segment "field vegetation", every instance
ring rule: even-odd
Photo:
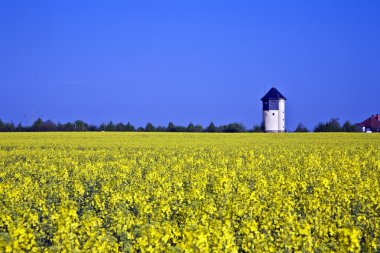
[[[380,135],[336,133],[273,134],[139,133],[0,133],[0,252],[243,252],[375,252],[380,250]]]

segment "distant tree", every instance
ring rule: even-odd
[[[359,132],[360,130],[360,128],[358,126],[354,125],[351,124],[350,121],[347,120],[342,126],[342,131],[345,132]]]
[[[125,127],[123,123],[121,122],[117,123],[114,127],[114,130],[117,131],[124,131],[125,129]]]
[[[125,127],[125,131],[135,131],[135,127],[129,122],[128,122]]]
[[[4,122],[0,119],[0,132],[4,131],[5,126]]]
[[[203,129],[202,125],[196,124],[198,125],[194,125],[194,124],[190,122],[186,129],[184,130],[187,132],[202,132],[203,130]],[[181,130],[181,126],[180,128],[177,130]]]
[[[64,131],[73,131],[77,130],[75,128],[75,124],[70,122],[66,122],[68,123],[65,123],[63,127],[64,129]]]
[[[32,125],[31,130],[34,131],[42,131],[43,121],[41,118],[38,118]]]
[[[36,132],[43,131],[43,132],[50,131],[56,131],[56,125],[52,120],[48,120],[44,122],[41,118],[39,118],[31,125],[33,126],[29,129],[32,131],[38,131]]]
[[[328,125],[331,132],[338,132],[342,131],[341,124],[340,126],[339,119],[337,118],[333,118],[328,122],[327,126]]]
[[[20,132],[26,131],[25,130],[21,123],[19,123],[16,128],[15,131]]]
[[[194,124],[190,122],[188,126],[187,127],[186,131],[189,132],[195,132],[195,128]]]
[[[316,132],[327,132],[327,130],[324,123],[320,122],[315,126],[313,131]]]
[[[187,130],[187,128],[183,126],[179,125],[174,126],[176,127],[176,131],[174,132],[186,132]]]
[[[106,129],[106,124],[105,123],[101,123],[98,128],[99,131],[105,131]]]
[[[43,122],[42,129],[42,131],[56,131],[56,127],[57,127],[55,123],[51,120],[47,120],[46,122]]]
[[[148,132],[155,132],[156,130],[156,129],[152,123],[147,123],[146,128],[145,126],[145,131]]]
[[[166,127],[162,126],[158,126],[157,128],[156,126],[156,131],[159,132],[166,132],[166,130],[167,132]]]
[[[62,126],[62,123],[58,122],[57,125],[57,131],[63,131],[62,128],[63,124]]]
[[[340,127],[339,119],[337,118],[333,118],[329,121],[324,123],[319,123],[315,126],[314,131],[315,132],[341,132],[342,130],[341,125]]]
[[[87,131],[88,125],[88,124],[81,120],[76,120],[74,123],[75,132],[76,131]]]
[[[227,125],[223,125],[219,127],[221,132],[230,133],[246,132],[246,130],[245,126],[241,123],[238,123],[234,122],[236,123],[231,123]]]
[[[15,130],[15,126],[13,122],[12,121],[9,123],[4,123],[3,131],[6,132],[14,132]]]
[[[253,126],[252,132],[257,132],[255,133],[264,132],[262,125],[262,124],[259,125],[257,124]]]
[[[116,129],[116,128],[115,124],[111,121],[105,126],[105,131],[115,131]]]
[[[138,127],[137,130],[139,132],[144,132],[146,130],[142,127]]]
[[[203,130],[204,130],[202,125],[198,124],[194,126],[194,132],[203,132]]]
[[[297,126],[294,132],[309,132],[309,131],[306,126],[302,125],[304,124],[300,122]]]
[[[88,126],[87,130],[90,131],[98,131],[98,129],[96,125],[91,124],[89,125]]]
[[[169,122],[167,127],[166,130],[168,132],[177,132],[177,129],[175,125],[171,122]]]
[[[210,133],[217,132],[217,128],[212,121],[207,128],[206,127],[205,131]]]

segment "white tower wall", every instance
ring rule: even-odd
[[[278,131],[284,132],[285,130],[285,100],[283,99],[281,99],[277,102],[279,102],[279,106],[278,115],[279,115],[278,120]]]
[[[265,131],[272,132],[278,132],[279,130],[279,111],[277,110],[267,110],[263,111],[263,116],[265,127]]]

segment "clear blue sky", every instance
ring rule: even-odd
[[[265,89],[276,86],[287,98],[287,129],[294,129],[299,121],[311,128],[320,121],[326,121],[332,117],[358,122],[375,113],[380,113],[380,1],[334,1],[208,1],[204,0],[150,1],[43,1],[1,0],[0,6],[0,119],[30,124],[33,115],[62,122],[80,119],[97,124],[111,120],[115,122],[132,122],[136,127],[151,122],[155,125],[166,125],[169,121],[186,126],[190,121],[207,126],[211,120],[217,125],[233,122],[243,122],[248,128],[261,121],[261,98]]]

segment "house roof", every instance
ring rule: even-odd
[[[358,125],[365,127],[366,128],[376,129],[380,129],[380,114],[375,114],[365,120]]]
[[[271,100],[271,99],[275,100],[282,99],[286,100],[286,99],[276,88],[272,87],[266,94],[265,96],[261,98],[262,101]]]

